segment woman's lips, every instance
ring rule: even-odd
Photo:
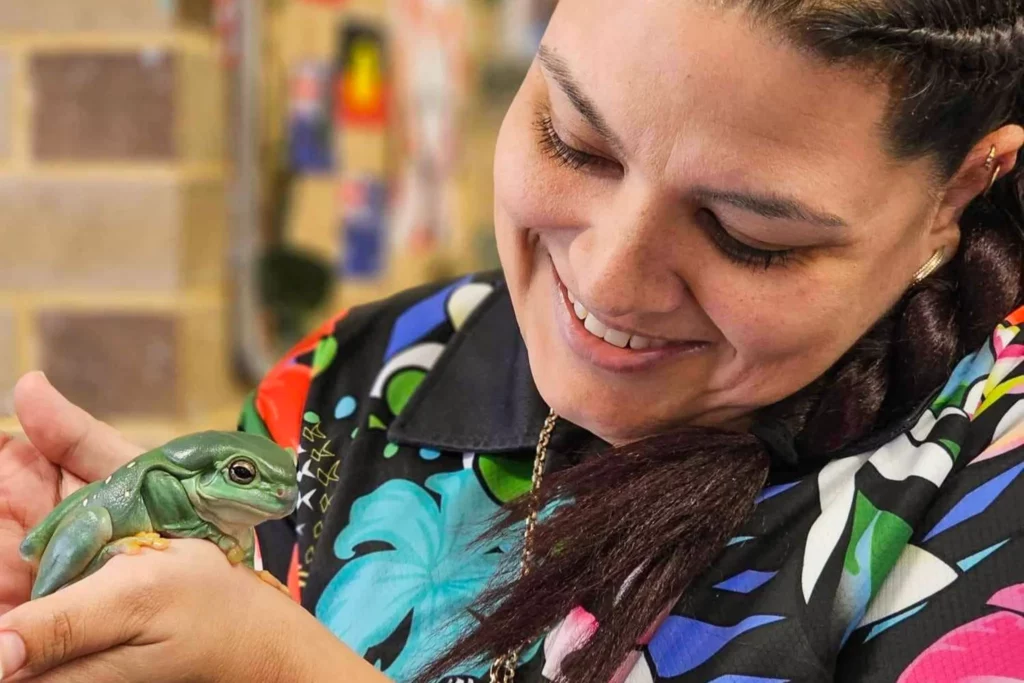
[[[572,301],[572,297],[555,271],[555,295],[556,317],[563,337],[572,351],[586,361],[602,369],[614,372],[636,372],[646,370],[677,356],[701,351],[711,346],[706,342],[684,342],[661,340],[617,330],[608,326],[587,311],[581,303]]]

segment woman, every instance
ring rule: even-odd
[[[563,0],[500,133],[495,166],[495,214],[503,272],[425,288],[340,315],[300,345],[267,377],[243,414],[242,426],[298,450],[302,500],[292,520],[259,530],[264,563],[287,582],[307,612],[222,560],[206,543],[174,543],[171,552],[118,559],[93,578],[0,618],[0,659],[6,670],[49,671],[38,680],[438,681],[576,681],[914,681],[1023,680],[1024,516],[1017,501],[1024,464],[1022,216],[1016,160],[1023,141],[1024,7],[1015,0],[884,0],[879,3],[772,0],[615,2]],[[88,480],[101,476],[135,452],[32,376],[18,386],[18,411],[31,443],[9,443],[0,462],[11,538],[5,541],[2,601],[15,606],[28,594],[28,573],[14,562],[14,535],[51,508],[59,467]]]

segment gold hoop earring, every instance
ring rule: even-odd
[[[987,196],[992,189],[995,183],[998,179],[1001,172],[1001,165],[997,165],[991,177],[987,187],[984,193]]]
[[[915,285],[919,284],[932,275],[943,263],[945,255],[945,249],[940,247],[933,255],[917,272],[914,276],[913,283]]]
[[[987,196],[993,187],[1001,172],[1001,165],[996,165],[995,169],[983,194]],[[996,157],[996,148],[993,144],[986,159],[984,166],[986,170],[991,170]]]

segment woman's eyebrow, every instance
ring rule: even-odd
[[[795,199],[774,194],[761,194],[725,191],[708,188],[698,188],[691,194],[706,201],[722,202],[769,219],[782,219],[798,221],[831,228],[848,228],[848,222],[836,215],[826,212],[818,211]],[[538,59],[544,69],[556,83],[574,107],[587,121],[598,135],[619,152],[625,149],[591,99],[583,93],[582,89],[565,60],[543,45],[538,49]]]
[[[591,99],[585,95],[566,62],[543,44],[538,51],[538,59],[546,72],[551,76],[575,108],[588,122],[596,132],[618,151],[622,150],[623,146]]]
[[[737,208],[771,219],[783,219],[804,222],[828,228],[847,228],[849,223],[837,215],[816,210],[793,198],[772,194],[757,194],[718,190],[700,187],[693,190],[692,195],[707,202],[719,202],[729,204]]]

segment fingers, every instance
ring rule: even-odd
[[[153,615],[151,611],[139,608],[125,591],[120,590],[114,582],[85,581],[71,585],[45,598],[24,604],[0,618],[0,663],[4,667],[0,679],[6,683],[16,673],[36,676],[49,672],[86,657],[118,647],[131,641],[139,632],[144,622]]]
[[[149,646],[142,646],[133,657],[112,657],[101,654],[82,658],[41,675],[28,678],[16,677],[11,679],[11,683],[23,680],[33,683],[126,683],[130,681],[145,681],[149,683],[164,680],[159,674],[155,674],[153,670],[160,666],[159,657],[155,652],[147,664],[140,664],[138,660],[144,660]],[[8,679],[4,678],[2,683],[7,683]]]
[[[96,419],[61,395],[42,374],[37,372],[24,376],[15,387],[15,410],[26,436],[50,461],[87,481],[101,480],[139,454],[142,450],[125,439],[112,427]]]

